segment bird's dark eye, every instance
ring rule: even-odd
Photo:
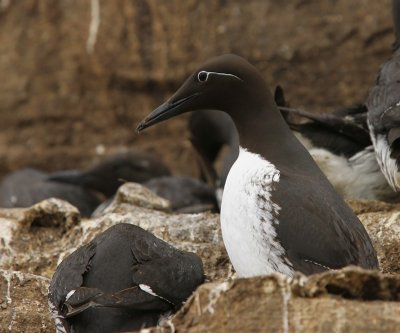
[[[200,71],[198,74],[198,81],[201,82],[206,82],[208,78],[208,72],[204,71]]]

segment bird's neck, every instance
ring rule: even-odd
[[[307,173],[310,171],[309,162],[311,159],[311,164],[314,164],[310,155],[303,146],[292,133],[276,106],[273,102],[268,101],[263,105],[261,104],[249,106],[233,114],[232,117],[238,130],[240,146],[253,153],[259,154],[275,165],[284,167],[288,169],[294,168],[299,172],[303,171]]]

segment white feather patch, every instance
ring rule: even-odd
[[[74,294],[76,290],[71,290],[66,296],[65,302],[67,302],[73,294]]]
[[[400,188],[400,173],[398,172],[398,168],[396,164],[396,160],[390,157],[391,151],[390,147],[387,141],[385,136],[381,134],[375,136],[373,130],[372,126],[368,122],[369,130],[370,128],[371,137],[375,150],[377,160],[382,171],[387,181],[394,191],[398,191]]]
[[[281,208],[272,201],[271,195],[275,185],[280,179],[280,174],[274,165],[260,156],[240,147],[239,156],[229,172],[224,189],[221,211],[221,226],[224,243],[232,263],[239,276],[246,277],[269,274],[273,272],[279,272],[292,277],[294,271],[290,262],[285,257],[285,251],[277,239],[275,226],[279,223],[277,217]]]
[[[386,200],[396,196],[396,194],[388,184],[379,166],[372,145],[359,152],[348,159],[342,156],[336,155],[324,149],[316,148],[310,149],[309,152],[315,161],[335,188],[337,192],[346,198],[352,199]]]
[[[64,318],[63,317],[59,312],[56,306],[49,300],[48,303],[50,312],[55,323],[56,329],[56,333],[67,333],[66,328],[65,328],[63,323],[60,318]]]
[[[143,291],[153,296],[159,297],[161,296],[159,296],[154,292],[153,291],[150,286],[143,284],[139,284],[139,288]]]
[[[159,298],[167,302],[172,304],[169,300],[161,296],[156,294],[151,288],[150,286],[144,284],[140,284],[138,285],[141,290],[151,295]]]

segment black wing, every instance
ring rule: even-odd
[[[154,310],[166,311],[171,308],[171,304],[164,300],[140,289],[139,286],[135,286],[113,293],[105,293],[96,288],[81,287],[76,289],[72,296],[67,299],[63,305],[63,315],[67,318],[72,317],[90,308],[121,308],[135,310],[147,310],[156,311]]]
[[[187,299],[196,288],[200,284],[204,281],[204,275],[202,261],[196,254],[178,250],[166,243],[153,237],[158,241],[155,241],[149,238],[137,240],[131,247],[132,253],[135,260],[132,271],[133,273],[133,282],[139,286],[142,290],[146,291],[155,296],[168,302],[176,308],[180,307],[182,303]]]
[[[49,287],[49,300],[59,308],[60,308],[68,293],[82,286],[83,280],[83,276],[90,268],[90,262],[96,252],[96,244],[93,242],[81,247],[61,262],[53,276],[52,280]]]
[[[293,208],[281,210],[279,214],[278,235],[294,268],[306,274],[311,274],[328,269],[336,269],[349,265],[356,265],[366,268],[378,268],[376,254],[368,235],[360,221],[346,204],[336,193],[327,180],[311,180],[305,176],[296,175],[296,177],[286,175],[283,171],[277,186],[284,188],[291,188],[291,192],[285,196],[274,191],[272,198],[280,205]]]
[[[364,104],[353,108],[346,108],[333,113],[315,114],[304,111],[287,108],[280,108],[285,119],[291,129],[300,133],[311,141],[313,145],[319,148],[324,148],[338,155],[350,157],[366,147],[372,145],[367,125],[367,112]]]

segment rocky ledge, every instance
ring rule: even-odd
[[[375,202],[349,202],[366,227],[377,250],[382,272],[368,271],[353,267],[307,277],[299,275],[291,280],[279,274],[251,279],[236,279],[222,243],[218,215],[209,213],[197,214],[174,214],[170,212],[168,203],[137,184],[125,184],[119,191],[111,205],[100,216],[90,219],[81,219],[75,207],[56,199],[47,200],[27,209],[0,210],[0,332],[55,332],[47,306],[47,288],[51,277],[58,263],[67,255],[112,225],[123,222],[138,225],[179,248],[195,252],[202,257],[208,281],[200,287],[175,316],[161,323],[158,327],[141,330],[145,332],[325,332],[395,332],[400,326],[400,274],[400,228],[400,206]]]

